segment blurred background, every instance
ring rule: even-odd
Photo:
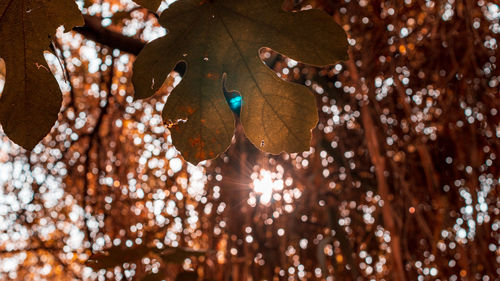
[[[309,67],[265,48],[261,52],[262,60],[283,79],[304,84],[315,93],[320,118],[309,151],[298,154],[266,155],[250,145],[239,125],[230,149],[219,158],[194,166],[185,162],[173,146],[160,114],[170,91],[181,81],[184,69],[178,65],[155,97],[134,102],[130,78],[133,61],[146,42],[166,34],[156,17],[174,1],[164,1],[156,14],[128,0],[77,0],[87,24],[66,34],[60,29],[51,49],[45,56],[65,93],[59,120],[49,135],[30,153],[0,136],[0,280],[270,280],[451,280],[500,280],[500,159],[500,72],[498,68],[500,29],[500,8],[497,0],[327,0],[285,1],[284,8],[291,11],[314,8],[325,10],[349,34],[349,61],[323,68]],[[0,93],[4,85],[5,67],[0,59]]]

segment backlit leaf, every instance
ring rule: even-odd
[[[62,24],[68,30],[83,23],[83,19],[74,1],[70,0],[0,0],[0,57],[5,60],[6,70],[6,83],[0,101],[0,122],[9,138],[18,144],[28,149],[32,149],[50,130],[57,119],[62,100],[60,88],[52,74],[43,55],[43,51],[49,50],[52,38],[54,38],[56,29]]]
[[[302,62],[318,66],[332,64],[346,57],[347,42],[345,32],[325,13],[318,10],[309,10],[295,13],[282,11],[280,0],[216,0],[212,1],[182,0],[173,4],[161,15],[160,23],[170,31],[166,36],[150,42],[142,51],[135,62],[133,80],[136,98],[147,98],[158,90],[169,73],[179,61],[187,62],[187,71],[178,87],[169,96],[163,112],[163,118],[169,124],[174,144],[186,160],[194,163],[215,157],[229,147],[234,129],[234,118],[230,107],[240,110],[241,123],[249,140],[261,150],[272,153],[304,151],[308,149],[312,131],[318,120],[313,94],[304,86],[283,81],[259,59],[259,49],[267,47]],[[227,74],[226,87],[229,92],[237,90],[242,98],[229,106],[223,91],[224,78]]]

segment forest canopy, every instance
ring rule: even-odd
[[[500,75],[498,68],[498,41],[500,37],[500,7],[496,0],[388,0],[384,1],[322,0],[240,0],[166,0],[0,0],[0,123],[2,127],[0,147],[0,280],[279,280],[496,280],[500,274],[500,204],[499,199]]]

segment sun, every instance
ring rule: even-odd
[[[262,169],[258,172],[254,172],[251,177],[253,180],[252,185],[253,191],[258,198],[261,204],[269,204],[273,196],[273,193],[283,190],[284,184],[282,178],[281,180],[282,175],[277,173],[273,173],[270,171]]]

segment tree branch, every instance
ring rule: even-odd
[[[139,39],[134,38],[126,36],[118,32],[112,31],[102,26],[100,18],[95,16],[85,15],[84,13],[83,18],[84,16],[85,25],[81,27],[75,27],[73,30],[79,33],[88,39],[109,47],[110,48],[115,49],[135,55],[138,55],[139,53],[145,45],[145,42]]]
[[[10,255],[21,254],[19,253],[30,252],[42,251],[53,252],[62,252],[63,250],[62,248],[52,247],[40,246],[38,247],[33,247],[18,249],[7,250],[5,249],[0,250],[0,255],[6,255],[6,254]]]
[[[101,24],[101,18],[94,16],[83,14],[85,25],[81,27],[77,27],[73,28],[74,31],[79,33],[85,37],[85,38],[106,46],[112,49],[117,49],[123,52],[129,53],[137,56],[146,44],[144,41],[124,35],[121,33],[108,29]],[[185,63],[178,63],[173,70],[180,74],[179,75],[183,76],[186,70],[186,66]]]

